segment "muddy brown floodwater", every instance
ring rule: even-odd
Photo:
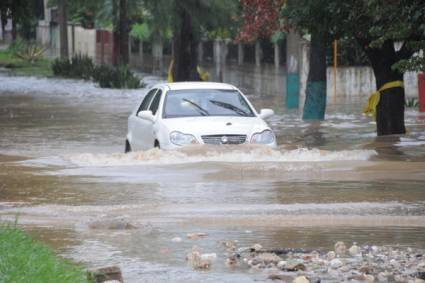
[[[300,112],[283,110],[283,97],[250,97],[256,107],[273,107],[277,115],[267,120],[277,134],[279,148],[275,150],[251,146],[229,147],[197,147],[171,152],[156,150],[123,154],[127,115],[143,96],[146,90],[119,91],[98,89],[90,83],[68,80],[0,76],[0,221],[13,221],[17,217],[20,225],[64,256],[93,267],[117,264],[122,268],[125,282],[266,282],[267,276],[261,272],[249,272],[243,268],[228,269],[225,264],[226,259],[221,241],[237,240],[239,246],[251,246],[259,242],[266,248],[288,248],[331,249],[337,240],[352,243],[425,249],[425,116],[412,109],[406,109],[407,135],[382,138],[375,138],[375,126],[371,119],[360,115],[363,100],[342,99],[328,106],[326,121],[307,123],[300,120]],[[187,264],[185,257],[195,244],[205,252],[218,253],[210,271],[195,271]],[[208,233],[199,239],[187,239],[186,235],[198,232]]]

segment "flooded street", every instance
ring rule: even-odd
[[[374,122],[360,113],[365,99],[341,99],[328,107],[326,121],[309,123],[301,120],[301,112],[284,110],[283,94],[275,97],[248,96],[258,110],[264,107],[273,108],[276,114],[267,121],[277,134],[278,150],[255,146],[194,147],[176,151],[153,150],[123,154],[127,127],[127,118],[132,109],[139,104],[146,90],[104,90],[86,82],[0,75],[0,220],[15,220],[33,235],[47,243],[63,256],[93,267],[117,264],[122,268],[125,282],[267,282],[267,275],[262,272],[250,272],[241,267],[227,268],[222,241],[236,241],[242,247],[259,243],[267,248],[332,249],[336,242],[408,247],[425,250],[425,114],[420,115],[416,109],[406,109],[406,126],[408,133],[404,136],[376,138]],[[197,271],[187,264],[185,257],[195,244],[206,253],[218,253],[210,271]],[[188,239],[187,233],[208,233],[204,238]]]

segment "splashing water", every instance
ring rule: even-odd
[[[129,153],[101,154],[94,154],[88,153],[65,156],[64,159],[77,166],[112,166],[131,165],[154,164],[162,165],[167,164],[179,164],[205,162],[246,163],[273,162],[314,162],[337,161],[356,161],[367,160],[371,157],[377,154],[375,150],[354,150],[332,151],[302,148],[291,150],[276,150],[266,147],[258,146],[246,146],[248,147],[231,148],[189,147],[184,149],[172,151],[165,151],[157,149]]]

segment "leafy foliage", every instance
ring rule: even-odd
[[[237,41],[252,42],[260,38],[267,38],[273,35],[275,32],[283,29],[283,25],[280,20],[279,12],[284,3],[284,0],[241,0],[242,11],[241,12],[242,25],[237,36]]]
[[[33,63],[36,61],[38,61],[43,58],[43,54],[47,48],[43,47],[39,47],[38,45],[34,44],[27,44],[24,48],[15,52],[15,55],[20,58],[28,62]]]
[[[91,58],[85,55],[78,54],[73,56],[70,60],[66,59],[55,59],[52,65],[52,68],[54,75],[58,76],[88,80],[91,78],[94,69],[94,65]]]
[[[26,45],[20,45],[25,42],[21,40],[16,40],[15,44],[11,44],[8,49],[4,50],[0,50],[0,66],[7,68],[11,72],[15,74],[23,75],[42,76],[52,76],[51,61],[41,56],[35,60],[31,61],[25,60],[15,54]]]
[[[140,79],[131,72],[127,66],[123,65],[116,67],[111,67],[106,65],[96,66],[93,73],[93,78],[95,82],[98,82],[100,87],[105,88],[125,88],[132,89],[141,88]]]
[[[407,60],[412,57],[413,51],[417,51],[422,48],[425,37],[425,6],[421,0],[394,0],[390,1],[374,0],[350,0],[344,1],[332,0],[328,1],[322,0],[287,0],[281,13],[287,24],[297,27],[300,31],[313,32],[319,29],[326,31],[332,38],[355,38],[365,51],[379,50],[386,42],[402,42],[402,46],[400,50],[396,51],[395,63],[401,60]],[[380,56],[376,54],[368,54],[372,56]]]
[[[419,102],[417,98],[406,98],[405,103],[405,107],[412,108],[417,108],[419,106]]]
[[[39,18],[43,10],[41,5],[39,5],[40,1],[28,0],[2,0],[0,3],[0,14],[2,18],[2,22],[6,23],[7,18],[11,18],[16,24],[17,29],[16,32],[18,32],[20,36],[28,40],[29,40],[35,37],[35,29]],[[12,36],[16,39],[15,31],[12,31]]]
[[[21,38],[18,38],[10,44],[7,50],[13,55],[30,63],[33,63],[42,59],[43,55],[46,50],[46,48],[40,46],[33,42],[28,41]]]
[[[146,23],[139,24],[137,23],[133,25],[129,35],[134,38],[145,41],[149,39],[152,33],[152,32],[148,24]]]
[[[337,43],[337,58],[338,66],[370,66],[370,62],[365,53],[362,49],[358,44],[354,38],[340,38]],[[327,65],[329,66],[333,65],[333,45],[328,45],[327,52]]]

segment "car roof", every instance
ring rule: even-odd
[[[165,83],[157,85],[155,86],[157,87],[164,86],[168,88],[170,90],[175,90],[194,89],[213,89],[232,90],[236,90],[236,87],[232,85],[224,83],[206,82],[177,82],[175,83]]]

